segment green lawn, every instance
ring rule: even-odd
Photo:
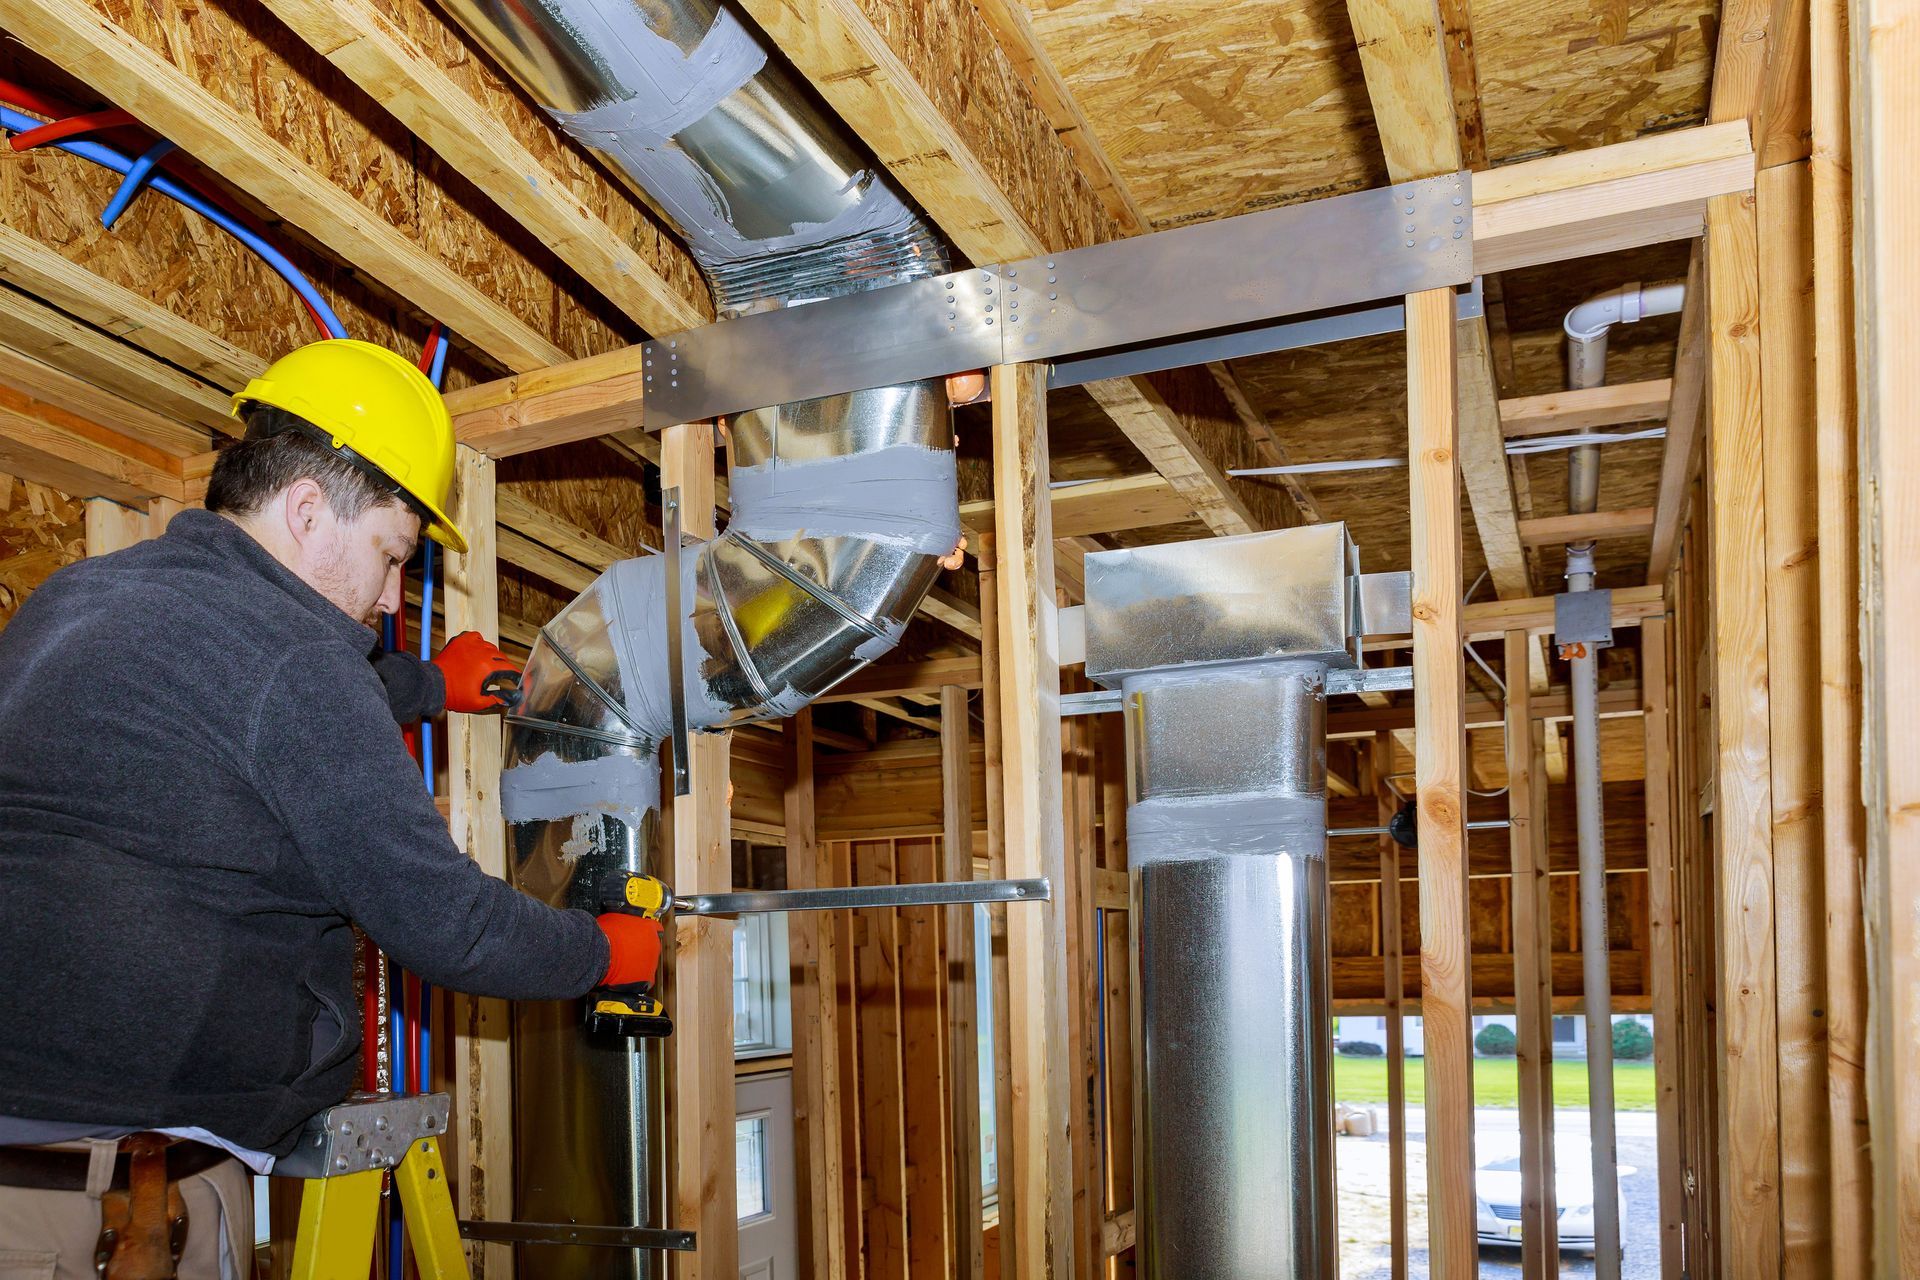
[[[1387,1066],[1384,1058],[1363,1058],[1334,1055],[1334,1094],[1336,1101],[1357,1104],[1384,1104],[1388,1101]],[[1474,1097],[1476,1106],[1500,1108],[1517,1107],[1517,1067],[1514,1059],[1476,1058],[1474,1062]],[[1649,1112],[1655,1108],[1654,1070],[1650,1062],[1615,1062],[1614,1074],[1616,1110]],[[1552,1065],[1555,1106],[1583,1108],[1588,1105],[1587,1064],[1583,1061],[1557,1061]],[[1405,1073],[1408,1104],[1417,1106],[1424,1102],[1424,1064],[1420,1058],[1407,1059]]]

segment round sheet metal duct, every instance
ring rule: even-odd
[[[959,537],[951,413],[938,380],[875,389],[739,414],[729,424],[732,517],[724,533],[681,552],[680,617],[668,618],[664,555],[616,563],[541,631],[511,725],[502,804],[511,827],[510,873],[519,887],[553,903],[592,908],[603,880],[622,869],[667,876],[659,844],[660,745],[672,732],[666,628],[681,627],[682,697],[693,730],[787,715],[893,647]],[[675,224],[706,276],[722,318],[944,273],[944,247],[745,22],[711,0],[446,0],[446,9],[572,137],[600,154]],[[575,1005],[515,1005],[516,1210],[521,1220],[667,1226],[663,1211],[661,1046],[595,1041],[581,1030]],[[649,1277],[659,1265],[642,1252],[522,1246],[517,1261],[527,1277]]]

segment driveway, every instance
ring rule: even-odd
[[[1388,1245],[1389,1151],[1385,1107],[1375,1106],[1382,1129],[1370,1138],[1338,1137],[1335,1150],[1342,1280],[1392,1280]],[[1618,1160],[1635,1171],[1621,1180],[1624,1203],[1623,1233],[1625,1248],[1622,1273],[1625,1280],[1657,1280],[1659,1273],[1655,1118],[1652,1113],[1621,1112],[1616,1119]],[[1408,1113],[1409,1259],[1411,1277],[1427,1276],[1424,1117],[1417,1107]],[[1476,1144],[1517,1145],[1518,1113],[1511,1110],[1481,1109],[1475,1112]],[[1521,1276],[1519,1248],[1484,1244],[1480,1250],[1480,1275],[1487,1280]],[[1556,1112],[1555,1142],[1586,1144],[1588,1116],[1584,1109]],[[1582,1254],[1564,1254],[1561,1273],[1568,1276],[1593,1276],[1593,1261]]]

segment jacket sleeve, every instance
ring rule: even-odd
[[[373,667],[385,689],[394,722],[407,726],[424,719],[434,718],[444,713],[446,700],[444,676],[436,665],[405,652],[376,648],[370,656]]]
[[[486,874],[454,844],[397,733],[381,683],[366,661],[340,645],[314,645],[285,654],[254,709],[247,745],[254,782],[284,823],[328,905],[356,923],[404,966],[435,984],[472,994],[517,999],[561,999],[583,995],[604,975],[609,958],[606,938],[585,911],[553,909]]]

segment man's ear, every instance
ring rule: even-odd
[[[321,485],[311,478],[302,478],[297,480],[284,491],[281,502],[289,535],[298,546],[305,546],[318,531],[324,518],[332,513]]]

